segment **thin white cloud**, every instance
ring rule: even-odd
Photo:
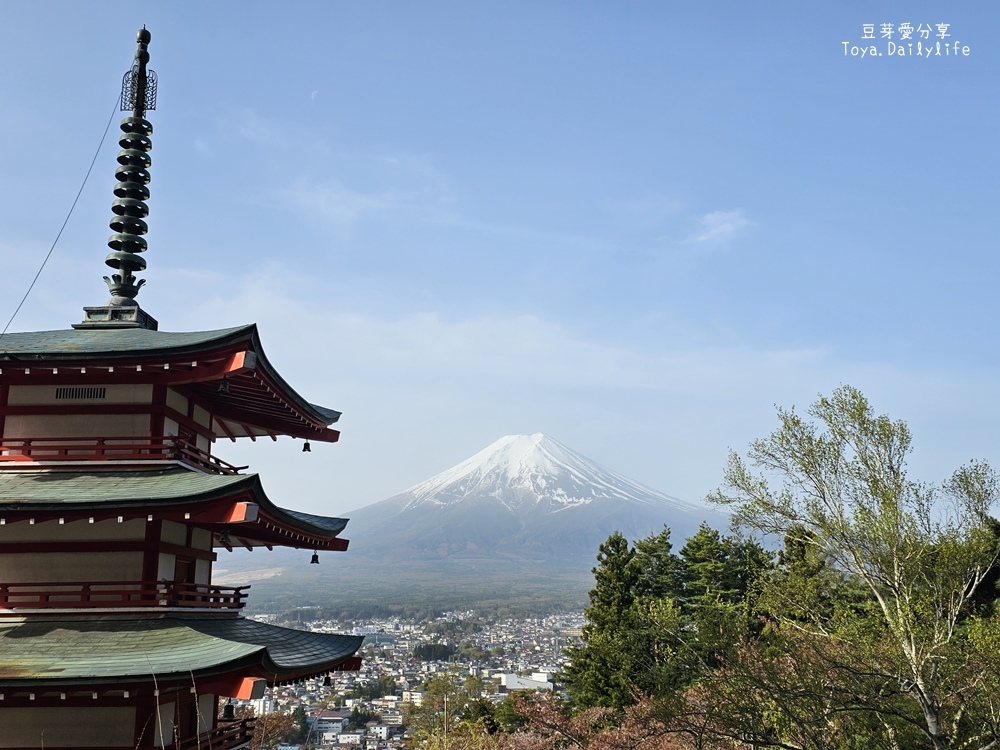
[[[845,382],[863,389],[877,409],[908,420],[920,438],[920,462],[913,475],[937,480],[970,456],[990,457],[1000,406],[989,406],[998,384],[990,374],[897,367],[889,363],[855,361],[823,345],[780,348],[698,345],[698,336],[672,332],[640,344],[594,339],[551,320],[517,313],[451,318],[433,311],[398,313],[363,312],[334,285],[318,295],[310,282],[270,270],[230,285],[193,280],[173,306],[190,317],[170,321],[174,330],[205,328],[206,319],[221,327],[258,319],[269,358],[295,388],[310,400],[343,410],[344,443],[328,452],[338,470],[304,478],[300,458],[286,466],[286,454],[252,446],[224,447],[224,457],[263,471],[269,487],[302,499],[301,509],[326,513],[336,497],[341,511],[383,498],[462,459],[506,433],[545,431],[611,468],[683,499],[697,500],[718,483],[728,447],[740,449],[775,428],[773,404],[802,407]]]
[[[390,380],[405,372],[408,377],[433,378],[443,373],[483,381],[499,378],[510,383],[551,387],[614,389],[626,388],[706,394],[717,388],[726,388],[735,380],[769,382],[823,366],[831,352],[819,347],[778,350],[756,350],[749,347],[694,347],[664,340],[641,349],[605,341],[589,340],[559,324],[526,313],[448,319],[434,310],[382,316],[336,309],[336,303],[303,303],[287,290],[300,287],[276,272],[247,280],[238,295],[221,303],[215,299],[193,309],[194,321],[215,315],[221,306],[235,319],[253,320],[263,308],[270,311],[266,326],[281,332],[278,344],[299,359],[304,355],[325,371],[337,360],[366,377]],[[308,346],[318,336],[329,338],[329,346]],[[299,324],[305,315],[311,323],[306,329]]]
[[[351,227],[368,215],[382,213],[397,208],[408,200],[408,196],[389,190],[381,192],[365,192],[350,189],[337,180],[330,180],[323,183],[317,183],[301,180],[286,190],[279,191],[279,196],[289,207],[314,219],[318,218],[327,223],[343,227]]]
[[[297,175],[286,186],[275,189],[267,197],[269,205],[279,204],[291,211],[302,214],[310,221],[319,221],[333,228],[350,228],[362,220],[374,216],[402,215],[416,221],[435,221],[437,217],[450,215],[455,200],[450,179],[438,171],[430,158],[424,155],[401,153],[384,153],[364,155],[339,155],[327,151],[322,179],[307,173]],[[325,147],[317,146],[316,151],[323,151]]]
[[[689,240],[693,243],[704,245],[718,245],[726,243],[750,226],[752,222],[748,219],[742,209],[726,211],[716,211],[703,215],[698,221],[698,228]]]
[[[256,144],[283,149],[287,149],[289,144],[283,133],[297,132],[289,129],[286,125],[272,118],[261,117],[254,109],[244,109],[237,114],[237,131],[244,138]]]

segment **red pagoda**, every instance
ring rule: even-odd
[[[348,541],[338,538],[347,521],[284,509],[267,497],[259,478],[213,454],[215,440],[286,436],[321,442],[336,442],[338,412],[309,403],[286,383],[266,357],[255,326],[191,333],[164,333],[134,299],[143,283],[134,274],[145,269],[145,240],[152,127],[144,114],[155,107],[156,77],[147,69],[149,32],[140,30],[134,66],[124,78],[120,145],[108,257],[110,298],[104,306],[85,308],[86,319],[68,330],[7,334],[0,337],[0,748],[156,748],[217,750],[242,747],[251,739],[253,719],[235,720],[225,706],[232,698],[260,698],[265,687],[357,668],[361,638],[285,629],[242,617],[247,588],[212,585],[212,567],[219,549],[285,546],[317,551],[346,550]]]

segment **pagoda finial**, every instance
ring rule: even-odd
[[[148,230],[145,219],[148,215],[149,175],[152,126],[145,118],[146,111],[155,109],[157,81],[155,73],[148,69],[150,33],[144,26],[136,35],[138,47],[133,67],[122,77],[121,110],[132,112],[119,123],[122,133],[119,139],[120,150],[117,155],[118,167],[115,174],[118,181],[114,188],[113,215],[109,225],[114,232],[107,242],[112,251],[106,257],[105,263],[117,272],[104,278],[112,296],[102,307],[85,307],[85,320],[73,328],[126,328],[135,327],[157,330],[157,321],[140,308],[135,298],[146,279],[137,280],[133,272],[146,270],[146,263],[141,254],[148,248],[144,236]]]
[[[145,118],[146,111],[155,109],[156,89],[156,74],[146,68],[149,60],[148,45],[152,35],[144,27],[136,33],[138,46],[133,67],[123,77],[121,100],[121,111],[131,110],[131,116],[124,118],[120,125],[122,132],[118,142],[122,150],[117,154],[118,167],[115,174],[118,181],[114,189],[113,216],[109,225],[115,233],[107,240],[112,252],[107,255],[105,263],[119,272],[105,278],[112,296],[108,302],[110,306],[137,306],[134,299],[145,280],[137,280],[132,272],[145,270],[146,262],[139,254],[147,249],[146,240],[142,237],[148,230],[145,218],[148,214],[149,174],[152,126]]]

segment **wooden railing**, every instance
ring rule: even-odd
[[[121,746],[122,750],[170,750],[234,750],[248,746],[253,737],[255,717],[251,717],[234,721],[220,721],[217,727],[193,737],[165,746],[155,746],[151,743],[156,740],[146,737],[141,743]],[[95,750],[95,745],[67,746],[59,745],[60,750]],[[40,745],[21,746],[5,744],[4,748],[11,750],[36,750]]]
[[[220,721],[217,727],[194,737],[176,743],[163,748],[163,750],[233,750],[249,743],[252,739],[255,720],[254,717],[233,721]]]
[[[97,608],[122,607],[184,607],[235,610],[245,607],[246,590],[251,586],[229,587],[168,581],[152,582],[88,582],[0,583],[0,609]]]
[[[13,466],[20,462],[121,461],[177,461],[208,472],[224,474],[236,474],[247,466],[236,466],[220,459],[201,449],[186,439],[174,436],[158,436],[148,437],[133,436],[129,437],[105,437],[33,438],[29,437],[0,439],[0,468],[6,463]]]

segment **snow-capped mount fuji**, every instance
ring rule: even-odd
[[[513,513],[539,507],[555,512],[576,506],[602,501],[617,501],[653,507],[662,506],[691,511],[694,507],[644,486],[606,469],[541,433],[503,437],[465,461],[407,490],[398,497],[408,497],[400,513],[425,505],[448,506],[490,498],[495,499]]]
[[[277,550],[263,557],[258,553],[235,553],[226,560],[228,579],[216,574],[215,581],[236,585],[252,581],[259,594],[272,600],[271,606],[299,606],[303,600],[315,605],[346,606],[351,602],[377,606],[411,606],[466,609],[512,602],[539,610],[583,606],[594,581],[590,573],[600,544],[616,529],[633,541],[670,527],[676,549],[705,521],[723,531],[729,518],[706,507],[689,504],[642,485],[601,466],[542,434],[503,437],[467,460],[388,499],[345,514],[350,519],[345,536],[352,542],[346,554],[324,555],[321,567],[306,566],[301,551]]]
[[[689,504],[640,484],[603,467],[543,434],[505,436],[465,461],[393,497],[349,513],[350,556],[408,561],[448,561],[478,568],[514,563],[544,563],[588,570],[594,560],[598,545],[616,530],[635,540],[669,527],[678,546],[705,520],[722,527],[725,518],[707,508]]]

